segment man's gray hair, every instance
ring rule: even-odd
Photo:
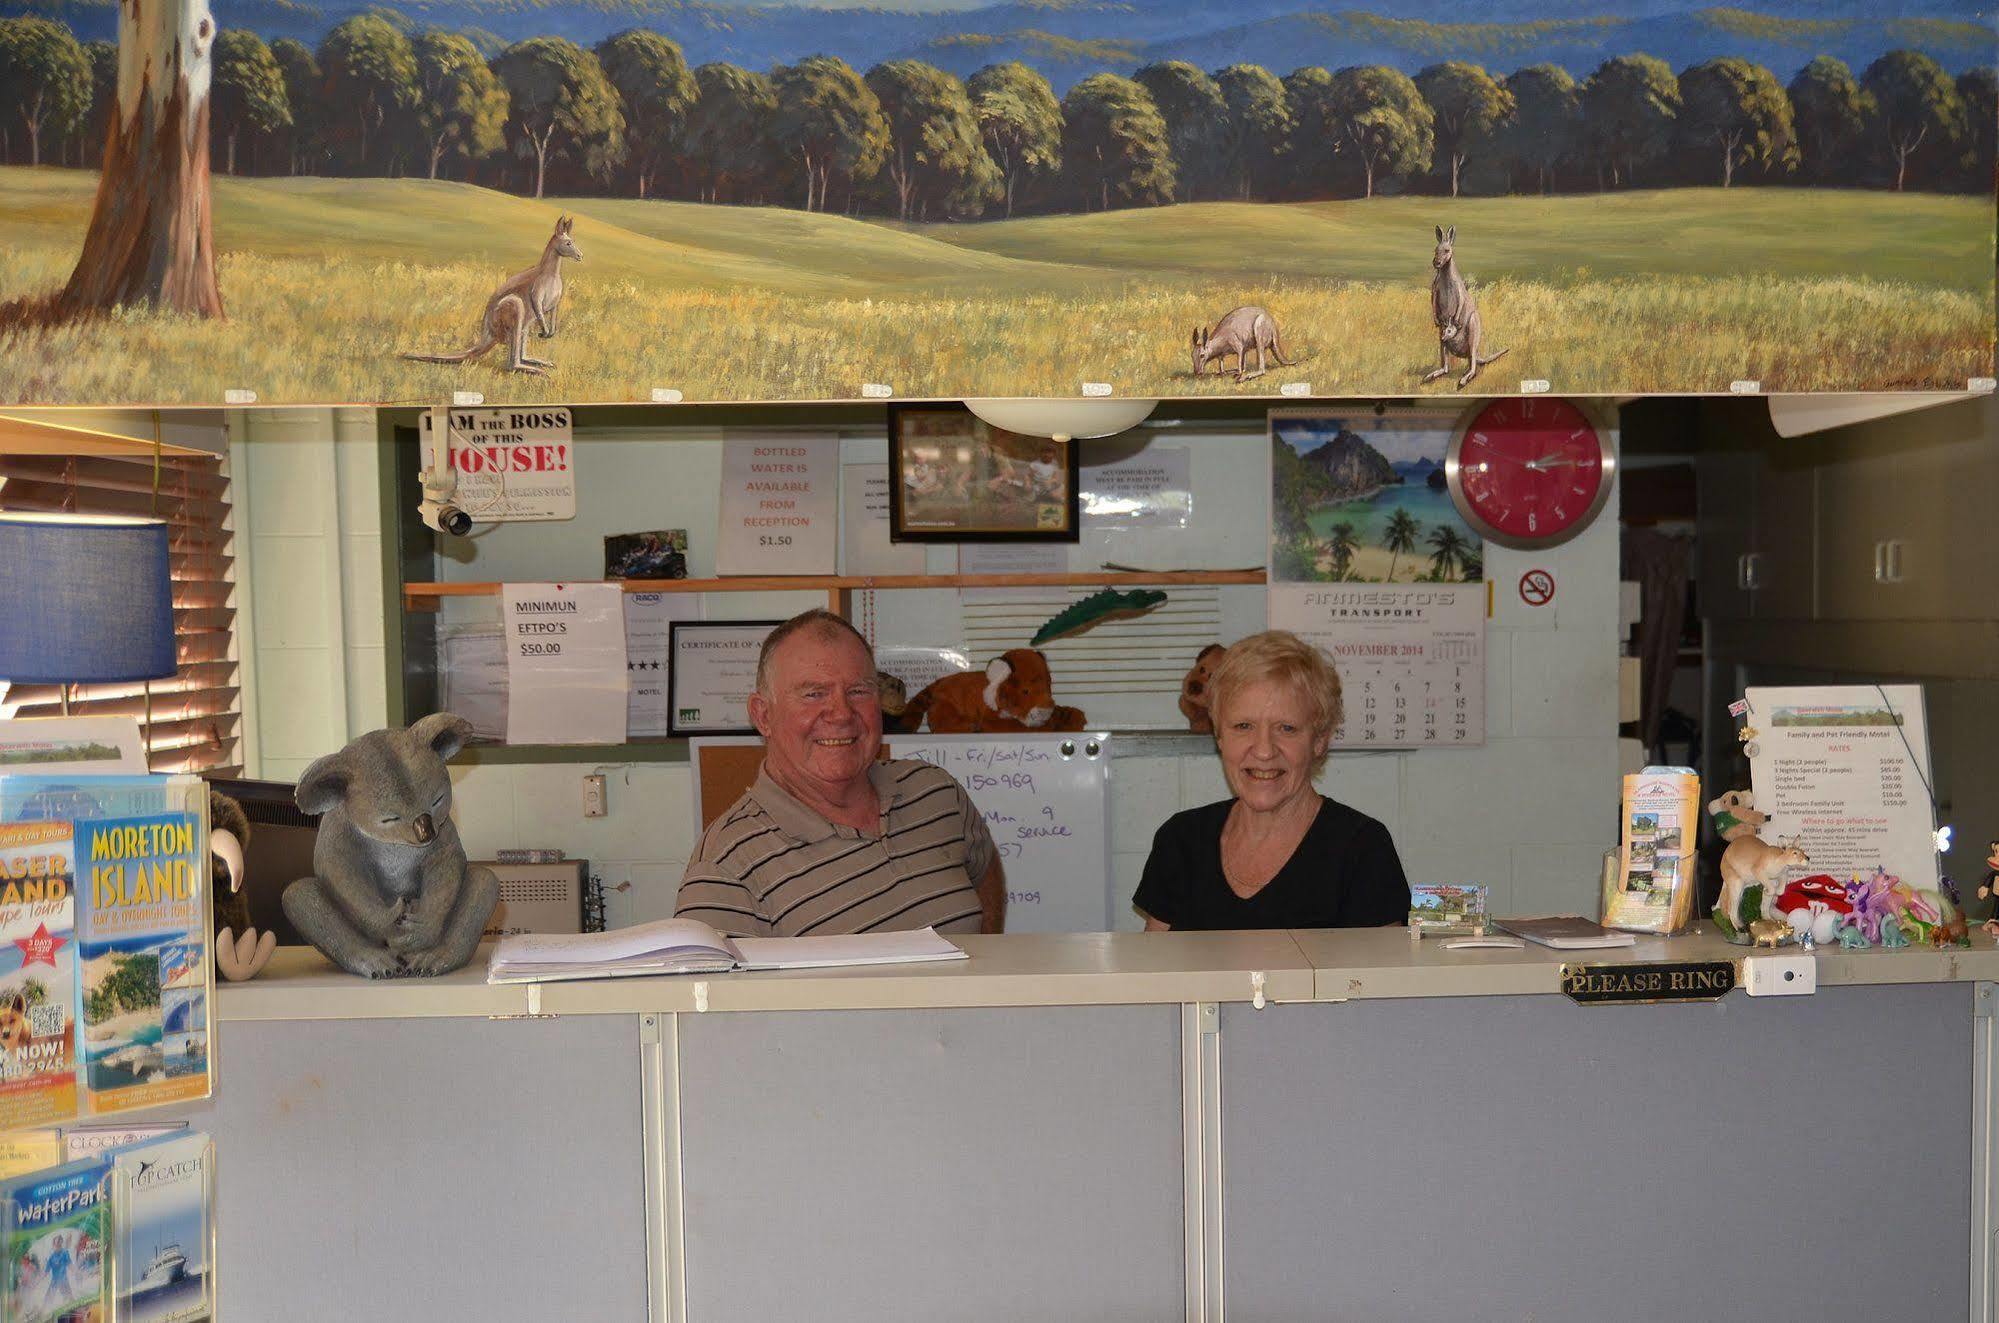
[[[815,608],[801,613],[780,624],[768,634],[761,645],[755,680],[756,690],[767,698],[771,697],[768,679],[771,660],[783,643],[798,633],[810,633],[818,637],[849,636],[859,643],[873,661],[872,645],[847,619],[825,608]]]

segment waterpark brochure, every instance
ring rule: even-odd
[[[76,1067],[77,1019],[73,828],[68,821],[0,822],[0,1132],[73,1119],[79,1113]]]
[[[205,1097],[211,1089],[208,1056],[210,1036],[206,798],[198,809],[89,820],[77,823],[81,899],[77,929],[85,1108],[92,1116]]]
[[[57,1320],[111,1318],[109,1298],[111,1281],[107,1263],[108,1209],[105,1198],[112,1163],[105,1157],[95,1157],[0,1183],[0,1315],[9,1323],[53,1323]]]
[[[119,1149],[113,1160],[112,1202],[117,1251],[114,1260],[115,1318],[121,1323],[200,1323],[214,1312],[212,1142],[206,1133],[190,1131]]]

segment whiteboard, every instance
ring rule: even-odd
[[[893,757],[919,759],[947,769],[964,787],[982,814],[1000,854],[1008,892],[1006,932],[1102,932],[1110,929],[1110,862],[1108,832],[1109,734],[1100,732],[1044,735],[892,735],[886,741]]]

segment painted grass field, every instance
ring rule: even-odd
[[[1720,390],[1749,377],[1771,390],[1953,388],[1993,370],[1993,205],[1985,199],[1855,192],[1705,190],[1546,199],[1393,199],[1297,205],[1215,204],[958,226],[903,227],[800,212],[600,199],[531,201],[450,182],[216,179],[216,235],[228,320],[212,324],[135,311],[93,324],[0,333],[0,401],[50,403],[218,402],[229,387],[254,389],[263,403],[436,401],[455,389],[482,391],[489,401],[645,401],[654,387],[677,387],[688,400],[857,398],[863,382],[887,382],[899,396],[1078,393],[1082,381],[1108,381],[1124,394],[1269,394],[1294,381],[1322,394],[1446,393],[1451,383],[1417,384],[1435,356],[1426,300],[1432,223],[1457,224],[1460,265],[1474,280],[1490,346],[1511,349],[1472,389],[1505,393],[1525,378],[1547,378],[1558,393]],[[528,350],[558,365],[546,379],[505,373],[488,361],[451,367],[400,362],[397,351],[453,351],[472,343],[485,298],[503,277],[530,265],[562,212],[578,216],[559,335]],[[73,264],[96,180],[84,171],[0,168],[0,300],[54,290]],[[1188,331],[1242,302],[1269,307],[1297,364],[1246,384],[1189,374]]]

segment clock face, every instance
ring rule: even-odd
[[[1607,501],[1615,464],[1611,448],[1582,410],[1566,400],[1531,397],[1502,399],[1480,407],[1453,440],[1446,459],[1446,479],[1459,512],[1483,536],[1502,545],[1527,548],[1547,547],[1568,540],[1586,527]]]

